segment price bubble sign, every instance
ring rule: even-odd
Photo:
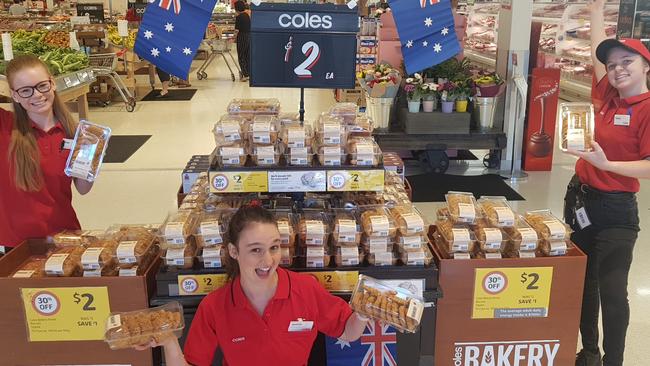
[[[385,173],[383,169],[376,169],[374,170],[352,170],[328,171],[327,191],[382,191],[384,187],[384,175]]]
[[[208,274],[204,275],[178,275],[179,296],[205,295],[225,285],[227,281],[227,274]]]
[[[107,287],[77,287],[75,288],[22,288],[21,293],[25,310],[28,332],[30,341],[81,341],[100,340],[104,339],[105,322],[110,313]]]
[[[264,192],[268,191],[268,173],[264,171],[238,172],[225,172],[210,172],[211,191],[215,193],[257,192]]]
[[[524,318],[547,317],[549,312],[550,295],[553,273],[553,267],[520,267],[516,268],[476,268],[475,278],[472,319]]]
[[[322,271],[320,272],[307,272],[306,274],[313,276],[325,289],[331,292],[351,292],[355,287],[357,283],[359,275],[359,271]]]

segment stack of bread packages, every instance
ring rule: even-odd
[[[290,211],[292,210],[286,210],[278,209],[273,211],[276,221],[281,240],[281,260],[280,265],[284,267],[291,267],[296,259],[297,253],[297,237],[296,233],[297,221],[297,216]]]
[[[168,268],[185,269],[189,269],[193,267],[193,263],[197,253],[197,248],[196,241],[193,234],[196,230],[196,226],[200,215],[200,211],[184,210],[170,213],[160,229],[160,236],[159,238],[163,262]]]
[[[565,255],[572,245],[570,238],[572,231],[568,225],[554,215],[549,208],[542,210],[528,211],[524,217],[526,222],[536,233],[539,239],[537,247],[535,251],[535,256],[560,256]]]
[[[315,145],[314,149],[318,159],[318,163],[322,166],[340,166],[346,164],[347,154],[346,146],[347,138],[347,134],[343,118],[339,116],[334,116],[324,113],[320,115],[315,127],[316,133]]]
[[[389,210],[396,225],[395,251],[404,265],[429,265],[432,260],[432,255],[428,245],[427,234],[427,227],[421,214],[410,204],[402,204]]]
[[[482,218],[480,207],[472,193],[450,191],[446,196],[447,207],[443,208],[438,211],[436,225],[437,231],[436,244],[445,256],[449,258],[460,259],[470,259],[476,252],[478,244],[475,232],[469,227]]]
[[[367,207],[362,210],[360,216],[361,225],[363,233],[361,243],[365,253],[369,264],[373,266],[389,266],[397,264],[397,255],[395,254],[394,247],[397,231],[396,225],[392,215],[384,206],[376,206],[374,207]]]
[[[315,210],[304,210],[300,217],[298,225],[299,243],[299,255],[301,262],[305,263],[306,268],[323,268],[329,266],[331,258],[328,243],[330,232],[330,226],[328,217],[325,213]]]
[[[337,267],[357,266],[363,263],[365,255],[364,251],[360,248],[361,238],[361,228],[356,216],[351,210],[343,209],[335,209],[332,221],[332,252]]]

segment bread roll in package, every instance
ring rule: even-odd
[[[75,134],[70,153],[67,160],[64,170],[66,175],[74,178],[78,178],[92,182],[98,177],[111,134],[112,133],[110,128],[83,120],[80,121]]]
[[[515,216],[514,212],[508,203],[506,198],[502,196],[482,196],[478,201],[485,215],[490,222],[492,226],[499,227],[511,227],[515,226]]]
[[[477,202],[472,193],[466,192],[458,192],[450,191],[445,196],[448,208],[450,218],[456,223],[465,223],[472,224],[479,218],[482,216]]]
[[[560,135],[560,149],[563,151],[571,150],[578,151],[592,151],[593,149],[591,142],[595,138],[594,109],[592,104],[588,103],[563,103],[559,105],[560,127],[558,130]]]
[[[406,289],[388,284],[368,276],[364,275],[360,275],[355,289],[352,295],[350,305],[355,312],[391,325],[402,331],[412,333],[416,332],[420,324],[425,305],[423,297],[419,294],[415,294]]]

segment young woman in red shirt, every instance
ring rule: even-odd
[[[69,150],[63,149],[63,140],[73,138],[77,124],[57,94],[55,85],[45,64],[33,55],[17,56],[7,64],[6,73],[11,91],[14,113],[0,109],[0,245],[14,247],[26,239],[44,237],[65,229],[79,229],[80,225],[73,208],[71,186],[73,182],[78,192],[84,194],[90,191],[93,183],[68,177],[63,173]]]
[[[225,365],[235,366],[262,365],[295,366],[307,364],[311,349],[318,332],[348,341],[354,341],[362,335],[368,319],[353,312],[347,303],[326,291],[313,277],[277,267],[281,259],[280,243],[281,239],[273,214],[258,206],[240,208],[230,221],[228,232],[229,243],[228,248],[229,255],[226,265],[230,279],[226,285],[205,297],[200,304],[188,334],[183,353],[176,338],[163,343],[166,364],[170,366],[211,366],[216,348],[223,352]],[[148,349],[144,345],[138,349]]]
[[[636,194],[639,190],[639,179],[650,179],[650,52],[640,41],[632,39],[606,39],[604,24],[604,0],[590,0],[592,56],[595,77],[592,89],[592,100],[595,110],[595,141],[591,152],[569,152],[580,158],[576,165],[576,174],[569,185],[565,199],[565,218],[575,231],[571,239],[588,255],[580,328],[583,348],[576,357],[576,366],[622,366],[626,335],[630,314],[627,292],[628,277],[633,255],[633,249],[640,230]],[[598,319],[602,307],[604,358],[600,354]]]

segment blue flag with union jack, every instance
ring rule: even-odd
[[[402,47],[402,52],[406,69],[409,75],[440,63],[456,55],[461,51],[455,30],[450,0],[389,0],[390,7],[394,17]]]
[[[135,53],[168,73],[181,78],[187,79],[192,61],[202,40],[213,10],[217,0],[149,0],[150,2],[145,11],[138,33],[134,49]]]
[[[326,336],[327,366],[348,366],[352,365],[369,366],[397,366],[397,339],[396,330],[392,327],[376,321],[368,323],[361,338],[354,342],[348,342]]]

